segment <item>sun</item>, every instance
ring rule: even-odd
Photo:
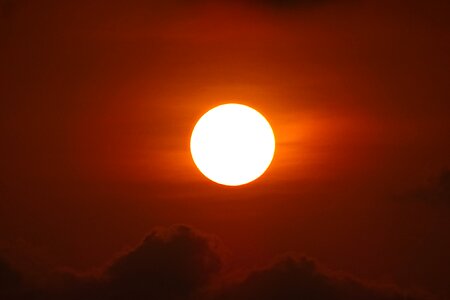
[[[255,180],[265,172],[271,163],[275,152],[275,139],[273,131],[269,123],[264,116],[254,109],[246,105],[231,103],[218,106],[205,113],[196,124],[191,135],[190,147],[193,160],[201,173],[214,182],[229,186],[236,186],[245,184]]]

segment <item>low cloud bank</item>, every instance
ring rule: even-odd
[[[22,283],[20,275],[5,263],[0,261],[0,299],[85,299],[156,299],[165,300],[197,299],[214,300],[242,299],[251,300],[279,299],[340,300],[415,300],[423,299],[394,287],[386,288],[373,285],[352,277],[335,273],[320,267],[320,264],[308,257],[285,256],[270,266],[256,270],[252,270],[243,278],[230,281],[224,272],[225,267],[220,242],[216,237],[202,233],[188,226],[176,225],[166,228],[159,228],[152,231],[138,246],[114,260],[101,274],[95,277],[74,275],[67,273],[62,275],[57,285],[44,289],[34,289]]]

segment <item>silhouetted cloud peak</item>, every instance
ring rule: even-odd
[[[182,300],[191,299],[218,300],[263,300],[267,299],[352,300],[411,300],[422,299],[393,288],[382,288],[368,284],[350,276],[338,275],[321,267],[313,260],[305,256],[286,256],[266,268],[250,271],[244,279],[233,279],[230,284],[229,276],[222,276],[223,270],[223,260],[219,250],[220,243],[215,237],[200,232],[186,225],[177,225],[166,228],[159,228],[154,230],[134,249],[116,259],[99,277],[77,276],[63,273],[59,289],[35,290],[21,286],[19,275],[5,264],[0,261],[0,284],[2,299],[85,299],[134,299]]]

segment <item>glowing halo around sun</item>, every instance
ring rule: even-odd
[[[260,177],[267,169],[272,161],[275,150],[275,139],[273,131],[269,123],[264,116],[254,109],[244,105],[231,103],[218,106],[205,113],[199,120],[193,130],[190,143],[190,147],[193,160],[198,169],[209,179],[222,185],[235,186],[246,184]]]

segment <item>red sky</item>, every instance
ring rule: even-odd
[[[138,244],[153,227],[183,223],[218,236],[227,247],[232,264],[246,268],[265,264],[280,254],[293,251],[313,257],[331,269],[344,271],[366,279],[426,290],[443,298],[450,297],[450,208],[449,191],[450,141],[449,104],[450,52],[450,6],[447,1],[321,1],[94,1],[54,1],[2,0],[0,4],[0,251],[23,273],[42,274],[61,267],[85,272],[106,264],[123,251]],[[277,142],[276,155],[268,171],[254,183],[236,188],[222,187],[205,179],[192,163],[189,150],[190,133],[199,117],[210,108],[230,101],[249,105],[263,113],[273,126]]]

